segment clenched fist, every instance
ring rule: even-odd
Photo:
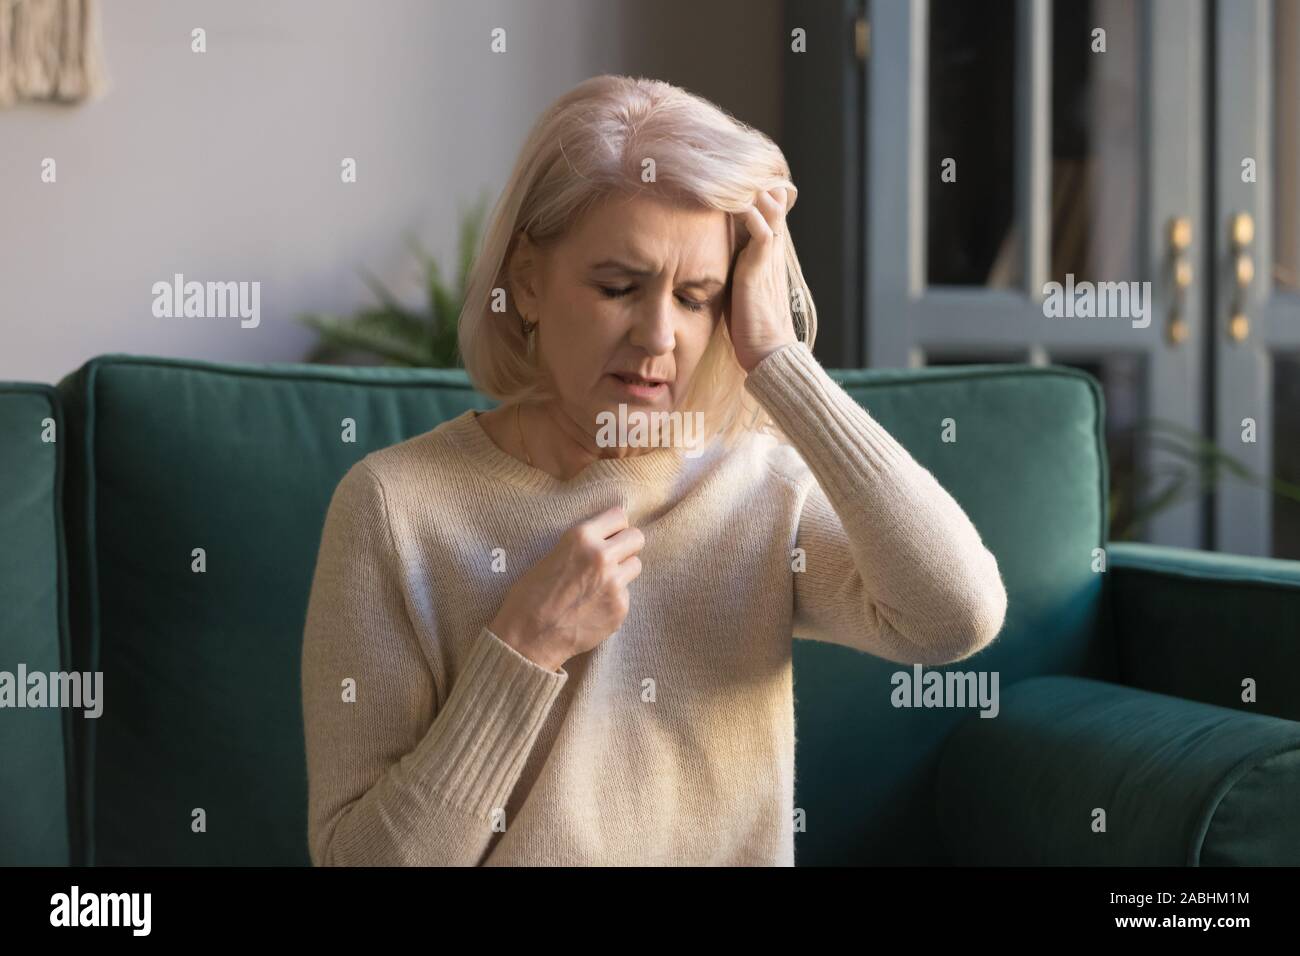
[[[629,610],[628,586],[641,572],[640,552],[646,540],[640,530],[630,526],[622,506],[616,506],[566,531],[554,548],[511,586],[500,609],[487,627],[503,641],[538,665],[555,672],[570,658],[595,648],[620,627]]]

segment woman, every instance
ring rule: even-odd
[[[842,644],[898,663],[944,664],[972,655],[996,637],[1007,603],[997,563],[958,504],[812,357],[816,314],[784,223],[796,195],[783,154],[767,137],[685,91],[657,81],[600,75],[558,99],[534,127],[487,231],[461,315],[460,346],[473,384],[501,404],[486,415],[469,411],[420,436],[366,456],[340,482],[328,511],[311,596],[302,658],[311,858],[316,865],[377,864],[793,864],[792,634]],[[669,416],[703,422],[705,440],[691,444]]]

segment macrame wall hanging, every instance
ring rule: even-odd
[[[38,100],[71,103],[102,95],[108,86],[99,49],[98,0],[0,0],[0,108],[25,100]]]

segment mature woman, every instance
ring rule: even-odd
[[[796,194],[785,158],[771,140],[697,97],[660,81],[600,75],[566,93],[538,121],[493,214],[461,314],[460,345],[472,383],[501,404],[489,413],[466,412],[419,436],[366,456],[340,482],[327,513],[302,650],[311,856],[315,864],[793,864],[792,634],[845,645],[894,662],[938,665],[968,657],[995,639],[1007,604],[997,563],[958,504],[917,461],[829,377],[810,352],[817,317],[785,224]],[[689,421],[703,422],[702,440],[690,441]]]

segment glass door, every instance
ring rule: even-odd
[[[1214,519],[1215,547],[1237,553],[1300,558],[1300,345],[1300,0],[1221,0],[1215,6],[1215,163],[1212,249],[1216,281],[1213,338],[1216,442],[1246,464],[1261,481],[1222,481],[1215,496]]]
[[[1075,365],[1096,374],[1105,389],[1113,503],[1112,535],[1192,547],[1203,544],[1206,508],[1197,488],[1179,485],[1188,472],[1158,437],[1160,429],[1203,431],[1205,363],[1202,277],[1196,269],[1204,244],[1205,3],[1199,0],[876,0],[870,6],[872,53],[868,70],[868,217],[865,363],[873,367],[1007,361]]]

